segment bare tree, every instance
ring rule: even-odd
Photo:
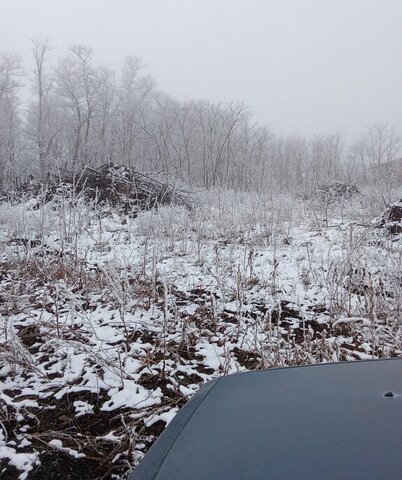
[[[141,155],[143,138],[140,137],[144,133],[144,120],[147,100],[154,87],[154,81],[149,75],[140,75],[144,66],[139,58],[133,57],[128,57],[123,67],[117,95],[118,96],[117,115],[116,136],[118,140],[120,161],[124,164],[130,167],[138,163]],[[149,124],[146,120],[145,124]]]
[[[45,108],[52,86],[52,82],[46,74],[46,62],[51,48],[49,39],[45,38],[37,37],[31,40],[31,49],[34,61],[34,83],[37,100],[36,104],[35,135],[37,150],[39,169],[40,174],[43,179],[46,174],[48,169],[46,159],[48,150],[45,143]]]
[[[115,127],[118,106],[117,101],[115,71],[102,66],[97,68],[96,72],[97,84],[97,94],[95,100],[95,109],[92,120],[92,138],[88,140],[88,146],[91,150],[91,155],[95,161],[103,163],[117,161],[115,149]]]
[[[16,55],[3,53],[0,56],[0,188],[3,188],[8,178],[16,168],[16,160],[18,145],[18,140],[21,134],[21,120],[19,110],[18,92],[21,85],[19,79],[22,73],[19,59]]]
[[[391,202],[395,191],[397,187],[396,176],[396,166],[395,162],[400,154],[401,142],[401,138],[395,134],[394,129],[386,124],[379,124],[368,127],[367,132],[363,138],[364,154],[364,160],[368,169],[368,181],[371,186],[373,193],[378,198],[377,202],[384,204]]]
[[[55,76],[56,90],[60,104],[66,110],[68,133],[66,140],[68,144],[69,157],[68,161],[72,169],[92,162],[93,158],[90,143],[94,118],[96,114],[97,97],[100,86],[99,78],[92,61],[92,49],[81,45],[72,46],[68,54],[60,59],[55,70]]]
[[[385,164],[389,164],[397,158],[401,143],[401,139],[395,134],[395,130],[387,124],[377,124],[368,127],[365,137],[366,154],[369,165],[373,168],[379,168]]]

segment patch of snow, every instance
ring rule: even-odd
[[[81,458],[85,458],[85,454],[81,453],[73,449],[66,447],[64,447],[62,441],[58,439],[54,439],[48,442],[49,445],[57,450],[67,454],[73,457],[78,459]]]

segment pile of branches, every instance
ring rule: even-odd
[[[402,233],[402,199],[390,205],[385,209],[379,217],[373,220],[374,224],[379,227],[387,230],[389,234],[394,235],[398,235]]]
[[[358,188],[354,185],[347,184],[343,182],[339,181],[335,181],[330,183],[321,185],[313,192],[313,197],[327,203],[334,203],[338,202],[342,200],[347,200],[352,198],[360,193]]]
[[[139,210],[145,210],[168,204],[173,204],[191,209],[191,203],[190,194],[182,188],[162,181],[149,174],[144,174],[120,165],[106,164],[96,168],[85,166],[80,172],[72,172],[65,170],[61,170],[56,174],[51,174],[46,183],[46,200],[50,200],[58,193],[66,188],[76,195],[81,194],[87,199],[99,204],[106,204],[116,206],[126,214],[134,214]],[[43,192],[43,184],[41,188]]]

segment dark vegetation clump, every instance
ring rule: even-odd
[[[397,235],[402,233],[402,199],[390,205],[385,209],[378,219],[374,220],[374,221],[379,227],[387,230],[389,234],[393,235]]]
[[[335,203],[339,201],[351,199],[353,197],[359,194],[360,192],[356,185],[352,184],[351,185],[340,181],[335,181],[330,183],[321,185],[314,191],[313,196],[314,198],[319,199],[328,203]]]
[[[112,205],[124,213],[135,215],[136,211],[149,209],[168,204],[173,204],[191,209],[191,204],[189,193],[182,188],[160,180],[151,175],[144,174],[124,166],[111,164],[106,164],[98,168],[85,167],[77,173],[66,171],[61,171],[56,174],[50,174],[45,183],[27,182],[20,188],[20,192],[34,196],[44,195],[44,201],[49,201],[62,192],[69,192],[73,195],[83,195],[85,199],[92,201],[98,204],[104,204]]]

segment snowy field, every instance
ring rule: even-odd
[[[373,217],[364,195],[323,208],[320,204],[286,196],[271,198],[259,195],[216,190],[198,193],[192,210],[171,206],[141,212],[134,218],[119,213],[116,209],[91,205],[62,195],[47,203],[32,199],[19,203],[1,202],[0,212],[0,477],[10,479],[122,479],[136,465],[170,420],[202,384],[215,377],[254,369],[397,356],[401,355],[401,264],[402,242],[371,223]]]

